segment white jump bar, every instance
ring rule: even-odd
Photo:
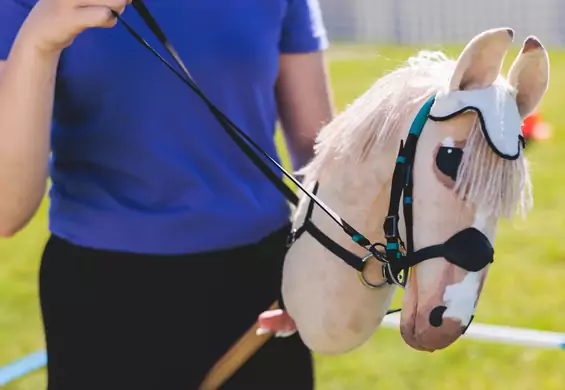
[[[495,342],[524,346],[534,347],[549,348],[565,349],[565,333],[561,333],[503,326],[493,325],[489,325],[478,323],[472,323],[463,337],[465,338]],[[400,315],[395,313],[385,317],[382,323],[382,327],[393,328],[398,328],[400,321]]]

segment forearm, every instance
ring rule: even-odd
[[[287,147],[291,162],[293,170],[298,171],[310,162],[314,155],[314,149],[315,139],[314,137],[310,137],[299,142],[292,142],[296,141],[287,137],[286,138]]]
[[[53,104],[54,86],[59,54],[41,52],[18,37],[7,60],[0,71],[0,235],[7,236],[14,234],[26,224],[38,208],[45,193],[48,173],[48,160],[50,148],[50,132]]]
[[[295,170],[300,169],[310,161],[314,153],[313,148],[319,130],[334,117],[334,107],[331,95],[330,85],[326,67],[322,53],[309,53],[307,54],[281,56],[281,68],[276,91],[279,117],[293,166]]]
[[[299,170],[311,161],[314,155],[314,146],[317,135],[320,129],[333,118],[333,111],[329,104],[325,108],[309,113],[311,120],[307,121],[295,121],[290,118],[286,120],[281,120],[281,125],[284,129],[285,139],[292,164],[294,170]],[[289,118],[293,113],[288,113]]]
[[[279,112],[280,120],[288,150],[294,170],[298,170],[306,165],[313,157],[315,140],[320,129],[334,117],[334,111],[328,91],[321,91],[317,96],[317,102],[311,102],[305,107],[297,107],[291,104],[280,104]]]

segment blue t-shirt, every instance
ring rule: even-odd
[[[52,133],[50,231],[78,245],[111,250],[161,254],[190,253],[222,249],[256,242],[289,221],[289,208],[284,198],[238,148],[195,94],[138,42],[119,24],[113,29],[87,29],[62,54],[57,78]],[[146,0],[146,4],[176,49],[201,88],[220,109],[270,154],[276,157],[274,138],[277,115],[274,91],[280,53],[295,53],[322,50],[328,45],[317,0]],[[36,0],[0,0],[0,58],[6,59],[17,32]],[[172,60],[132,8],[128,7],[123,17],[167,59]]]

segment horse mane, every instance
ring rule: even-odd
[[[318,135],[314,149],[315,155],[311,162],[297,173],[305,177],[305,185],[310,185],[321,177],[322,173],[331,171],[338,164],[369,164],[373,166],[388,155],[397,153],[399,138],[407,133],[406,120],[434,93],[447,87],[451,75],[455,67],[455,61],[448,59],[442,52],[421,51],[416,55],[411,57],[399,67],[375,81],[372,86],[322,129]],[[523,215],[532,207],[533,201],[527,159],[522,154],[517,160],[506,160],[499,157],[489,146],[477,120],[470,132],[464,151],[463,156],[454,190],[460,198],[464,199],[488,215],[510,218],[516,211]],[[506,81],[500,75],[496,83],[504,83],[510,88]]]

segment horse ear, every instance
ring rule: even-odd
[[[455,69],[452,75],[449,86],[450,91],[479,89],[488,87],[495,81],[501,71],[504,58],[513,40],[514,32],[511,28],[499,28],[485,31],[472,39],[466,46],[458,58]]]
[[[546,50],[537,38],[530,36],[524,42],[521,50],[511,67],[508,73],[508,81],[512,87],[516,90],[516,99],[519,112],[523,119],[532,113],[540,102],[548,87],[549,83],[549,58]]]

